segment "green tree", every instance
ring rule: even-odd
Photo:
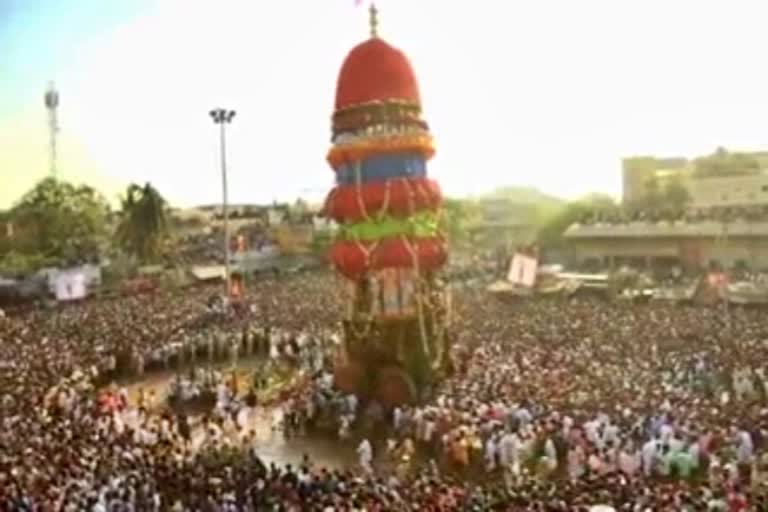
[[[682,210],[691,202],[691,197],[688,190],[680,179],[676,179],[669,182],[665,187],[663,195],[665,204],[671,209],[677,211]]]
[[[136,184],[129,185],[125,194],[121,199],[121,210],[116,235],[118,243],[125,252],[143,262],[151,262],[156,260],[161,256],[164,243],[168,234],[168,212],[167,203],[161,195],[150,183],[146,183],[143,187]]]
[[[645,188],[643,197],[641,201],[643,209],[654,211],[664,206],[664,197],[658,179],[654,177],[648,179],[644,185]]]
[[[544,247],[554,247],[562,245],[564,240],[563,236],[570,226],[581,221],[591,213],[587,204],[583,202],[577,201],[568,204],[541,226],[537,235],[537,243]]]
[[[83,185],[79,186],[52,178],[45,178],[25,194],[7,214],[7,221],[12,224],[12,247],[18,255],[40,257],[62,261],[68,261],[97,256],[100,251],[100,245],[105,239],[109,206],[105,198],[91,187]]]
[[[476,202],[469,200],[446,198],[443,203],[442,229],[451,241],[461,242],[469,238],[469,229],[480,222],[482,215],[479,207]]]
[[[609,196],[598,194],[594,194],[577,201],[570,202],[564,206],[555,214],[548,219],[538,230],[537,239],[538,244],[544,247],[558,247],[564,243],[564,233],[574,224],[588,220],[596,220],[602,218],[609,218],[620,213],[620,206]]]

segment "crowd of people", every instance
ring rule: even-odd
[[[445,379],[428,402],[387,411],[334,391],[328,357],[301,356],[334,347],[342,304],[332,296],[338,285],[331,276],[320,273],[264,280],[249,289],[247,314],[214,313],[207,301],[212,289],[156,292],[148,295],[68,305],[52,311],[33,310],[0,318],[0,378],[3,394],[0,404],[0,510],[47,511],[199,511],[316,510],[325,511],[420,510],[588,510],[591,505],[606,504],[620,510],[768,510],[762,475],[768,467],[765,444],[768,427],[768,326],[761,311],[660,304],[621,304],[593,298],[551,299],[501,303],[479,290],[464,287],[456,293],[454,373]],[[358,446],[359,464],[344,470],[325,468],[309,457],[294,466],[264,463],[255,433],[247,421],[218,413],[194,418],[124,396],[107,408],[97,392],[116,378],[138,379],[155,367],[193,366],[216,354],[233,360],[257,353],[257,339],[265,340],[264,357],[290,357],[312,378],[283,398],[284,426],[303,433],[302,423],[333,417],[340,442]],[[387,443],[379,443],[367,429],[369,416],[381,417]],[[232,399],[223,387],[218,401]]]
[[[626,224],[636,222],[669,222],[692,223],[715,222],[719,223],[740,222],[764,222],[768,220],[768,208],[762,205],[750,206],[740,206],[714,207],[697,209],[691,208],[687,209],[680,205],[676,204],[665,207],[653,209],[643,208],[634,209],[630,208],[624,209],[616,208],[592,211],[584,213],[579,219],[579,223],[586,225],[600,223],[614,225]]]

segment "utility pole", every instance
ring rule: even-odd
[[[727,251],[729,248],[729,233],[728,231],[730,219],[725,219],[722,224],[722,236],[723,250],[720,252],[723,260],[723,269],[722,269],[725,279],[722,290],[722,294],[725,301],[725,312],[727,325],[730,330],[731,325],[730,304],[728,288],[730,282],[726,268]]]
[[[56,178],[58,173],[57,164],[57,136],[59,131],[57,110],[59,103],[59,95],[54,86],[53,82],[49,82],[49,87],[44,96],[45,105],[48,112],[49,144],[50,172],[51,177]]]
[[[222,191],[222,209],[224,233],[225,267],[225,298],[229,301],[231,290],[230,251],[230,234],[228,218],[228,188],[226,158],[226,125],[230,124],[235,115],[235,111],[218,108],[210,111],[209,113],[214,123],[219,125],[220,133],[220,148]]]

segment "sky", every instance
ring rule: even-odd
[[[151,181],[175,206],[217,203],[221,198],[217,131],[207,112],[217,106],[238,112],[227,137],[231,202],[250,203],[306,198],[319,201],[333,184],[333,173],[325,163],[337,73],[348,50],[368,37],[367,9],[347,0],[0,0],[0,208],[8,206],[48,172],[48,139],[43,94],[50,79],[60,92],[59,176],[96,186],[113,200],[127,183]],[[621,158],[632,155],[689,156],[712,152],[716,146],[747,150],[768,148],[768,68],[765,64],[764,20],[768,18],[768,2],[741,0],[378,0],[381,37],[409,55],[419,80],[424,110],[437,142],[438,153],[429,170],[449,195],[475,195],[506,185],[531,186],[568,199],[595,191],[619,195]]]

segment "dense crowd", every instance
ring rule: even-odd
[[[766,510],[762,479],[768,419],[768,326],[761,311],[650,304],[616,304],[593,298],[537,300],[512,304],[498,302],[481,291],[463,287],[457,294],[455,369],[427,403],[386,412],[370,404],[358,413],[356,400],[336,393],[326,370],[307,358],[314,379],[285,398],[282,408],[294,427],[333,408],[342,439],[365,427],[367,415],[387,415],[386,446],[361,436],[358,466],[344,471],[322,468],[308,458],[294,466],[266,464],[259,456],[259,444],[247,423],[216,414],[196,419],[124,400],[106,409],[95,392],[127,367],[132,373],[206,356],[207,350],[249,353],[249,333],[280,332],[281,336],[266,336],[270,353],[278,339],[316,338],[320,347],[333,338],[340,313],[332,294],[338,287],[330,276],[307,274],[257,283],[248,290],[251,302],[244,314],[216,314],[207,302],[211,288],[103,301],[88,301],[51,311],[33,311],[0,319],[0,381],[3,391],[0,416],[0,510],[132,511],[383,510],[583,510],[600,502],[622,510]]]
[[[580,224],[592,224],[599,223],[620,225],[635,222],[670,222],[691,223],[714,222],[722,223],[727,222],[766,222],[768,218],[768,207],[762,205],[750,206],[736,206],[695,209],[693,208],[685,209],[677,205],[668,208],[648,209],[620,209],[600,210],[584,213],[579,219]]]

